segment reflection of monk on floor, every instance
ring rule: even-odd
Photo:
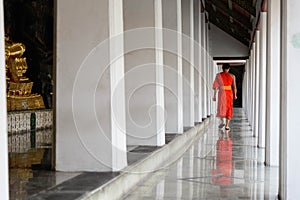
[[[212,174],[213,175],[212,182],[214,184],[221,185],[232,184],[233,181],[231,176],[232,170],[232,141],[229,137],[228,134],[228,130],[226,133],[222,132],[221,133],[217,142],[216,147],[217,152],[216,155],[216,167],[213,169]]]

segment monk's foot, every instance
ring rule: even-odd
[[[230,129],[231,128],[227,126],[226,128],[225,126],[225,130],[229,131]]]

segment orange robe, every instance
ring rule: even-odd
[[[229,119],[231,119],[233,114],[233,96],[232,85],[234,80],[232,76],[228,73],[224,72],[218,73],[214,81],[213,88],[214,89],[219,89],[218,94],[218,98],[217,115],[215,116],[220,117],[225,117]]]

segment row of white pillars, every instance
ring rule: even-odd
[[[252,48],[250,52],[250,58],[246,65],[246,82],[244,88],[247,90],[244,93],[244,98],[250,101],[243,105],[244,106],[252,127],[254,137],[257,137],[257,146],[263,148],[265,147],[266,117],[266,56],[267,34],[267,16],[266,12],[261,12],[260,17],[260,30],[257,30],[255,34],[255,43],[252,44]]]
[[[127,165],[126,146],[131,145],[140,145],[161,146],[165,144],[165,133],[183,133],[183,126],[190,127],[213,113],[210,91],[215,70],[209,52],[209,34],[208,25],[205,21],[205,14],[201,9],[200,2],[196,0],[129,0],[123,1],[111,0],[92,1],[82,6],[80,0],[67,0],[57,4],[57,59],[57,120],[56,169],[63,171],[119,171]],[[82,38],[81,30],[89,30],[89,34]],[[80,13],[73,12],[75,8],[81,9]],[[197,71],[202,72],[196,77]],[[194,39],[198,37],[199,43]],[[197,98],[199,103],[195,104]],[[72,3],[72,8],[68,7]]]
[[[278,166],[278,155],[279,126],[278,128],[279,120],[279,56],[279,29],[278,8],[279,10],[278,2],[273,3],[268,6],[269,12],[267,17],[267,12],[260,12],[260,30],[256,31],[255,43],[253,43],[250,53],[250,59],[247,60],[245,77],[246,77],[244,97],[245,98],[244,107],[250,121],[253,130],[253,134],[257,139],[257,146],[262,148],[266,147],[266,154],[265,163],[268,165]],[[272,23],[275,26],[267,26]]]
[[[142,136],[134,133],[142,133],[134,129],[134,125],[127,121],[135,117],[139,120],[140,114],[146,115],[148,113],[141,113],[138,106],[145,106],[145,101],[154,100],[148,105],[155,105],[153,127],[154,137],[153,141],[149,140],[144,144],[161,146],[165,144],[165,101],[164,88],[165,82],[163,44],[165,38],[161,30],[164,26],[163,21],[164,13],[163,2],[168,0],[139,0],[123,1],[111,0],[91,1],[83,6],[81,0],[67,0],[57,4],[57,64],[57,94],[56,161],[56,169],[63,171],[119,171],[127,165],[126,145],[131,144],[139,145]],[[195,0],[189,0],[187,6],[188,10],[187,15],[183,15],[183,6],[186,0],[176,0],[176,12],[171,13],[176,17],[174,30],[178,31],[174,41],[177,45],[176,51],[177,55],[176,64],[177,71],[176,90],[179,100],[176,117],[177,121],[175,129],[179,133],[183,133],[183,125],[191,126],[212,114],[210,91],[215,69],[209,54],[209,32],[204,13],[201,9],[200,3],[194,8]],[[8,162],[6,120],[6,109],[0,109],[1,132],[6,134],[1,134],[1,174],[0,189],[3,199],[8,199]],[[148,90],[142,90],[142,95],[137,101],[130,104],[131,97],[126,91],[139,91],[139,87],[132,80],[143,83],[143,79],[150,75],[153,79],[148,83],[155,83],[155,87],[149,89],[150,93],[143,93]],[[4,108],[6,107],[5,71],[3,67],[0,72],[0,105]],[[188,107],[183,106],[183,73],[186,69],[190,88],[189,95],[187,99]],[[2,65],[4,67],[4,28],[3,9],[1,5],[0,11],[2,24],[0,28]],[[183,49],[183,19],[188,22],[189,41],[187,49]],[[130,74],[136,65],[146,65],[144,58],[155,66],[150,71],[142,70],[140,74],[136,71]],[[145,48],[152,48],[152,50],[136,51],[136,46],[146,35],[153,40],[146,41]],[[139,29],[136,34],[129,33],[133,28],[157,27],[154,32],[145,32]],[[199,105],[195,108],[194,84],[198,82],[199,94]],[[183,123],[184,111],[189,115],[187,123]],[[195,69],[200,71],[199,78],[195,80]],[[199,43],[194,41],[194,33],[198,33]],[[128,144],[128,131],[134,139]],[[89,30],[89,34],[82,35],[82,30]],[[187,58],[188,64],[184,66],[182,62]],[[195,51],[195,45],[199,45],[199,52]],[[199,12],[196,21],[194,12]],[[195,109],[197,109],[197,122],[195,118]],[[194,65],[197,56],[198,66]],[[136,126],[142,127],[144,121]],[[73,10],[82,10],[79,13]],[[184,57],[187,51],[189,56]],[[67,5],[73,4],[71,8]]]
[[[300,2],[298,0],[276,1],[268,0],[268,12],[260,15],[260,20],[261,30],[256,32],[256,41],[253,43],[250,57],[246,66],[246,79],[244,96],[246,105],[245,109],[251,124],[254,131],[254,135],[258,137],[258,147],[265,147],[265,161],[266,165],[279,166],[280,171],[279,190],[280,199],[297,199],[300,195],[300,191],[297,187],[300,177],[299,166],[300,168],[300,162],[298,153],[300,136],[299,135],[299,114],[300,106],[299,102],[300,96],[300,89],[297,83],[300,71],[298,66],[299,62],[300,52],[299,38],[300,28],[297,19],[299,15]]]

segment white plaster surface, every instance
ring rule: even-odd
[[[109,45],[106,44],[94,49],[97,45],[108,38],[109,34],[109,17],[108,0],[92,0],[85,4],[78,0],[57,1],[57,69],[56,76],[57,80],[56,115],[56,169],[59,171],[110,171],[112,166],[111,130],[110,101],[110,76],[109,69],[104,65],[109,63]]]
[[[281,14],[282,30],[282,38],[281,56],[282,60],[281,65],[281,86],[280,84],[281,92],[281,138],[280,176],[280,199],[297,199],[300,195],[298,184],[300,177],[299,143],[300,136],[299,133],[299,113],[300,107],[299,100],[300,96],[299,79],[300,67],[299,69],[300,46],[299,40],[300,36],[299,15],[300,1],[296,0],[287,0],[282,2]]]
[[[279,134],[280,102],[280,1],[268,1],[268,24],[273,24],[270,26],[268,26],[267,43],[267,78],[266,82],[267,86],[266,97],[267,102],[266,103],[267,108],[266,109],[266,164],[273,166],[279,166]]]
[[[178,46],[177,41],[178,37],[177,33],[170,35],[168,31],[164,31],[163,39],[164,53],[163,51],[164,61],[164,90],[165,100],[166,122],[166,133],[180,133],[179,126],[179,120],[178,113],[179,115],[178,108],[178,104],[182,103],[178,93],[179,80],[180,76],[178,70],[178,53],[176,54],[170,52],[170,49],[173,49],[174,53],[178,51]],[[177,15],[174,15],[174,13],[177,13],[177,1],[169,0],[162,0],[163,18],[163,25],[162,23],[164,29],[168,29],[175,32],[178,28],[177,21]]]
[[[182,0],[182,33],[184,34],[182,40],[182,54],[185,59],[183,59],[183,65],[182,63],[183,71],[183,124],[186,128],[187,127],[191,126],[191,109],[190,111],[191,105],[190,97],[191,95],[191,87],[192,89],[190,76],[191,72],[191,62],[190,58],[191,54],[191,46],[190,40],[191,34],[190,29],[191,31],[190,12],[191,12],[190,7],[190,0]]]
[[[127,142],[128,145],[164,145],[164,103],[162,88],[163,79],[162,52],[158,52],[156,49],[162,46],[161,34],[153,29],[147,29],[147,27],[160,27],[162,18],[161,13],[157,11],[161,9],[161,2],[152,0],[126,0],[123,5],[124,7],[124,29],[129,32],[125,36],[125,80],[126,102],[126,112]],[[135,34],[130,34],[133,30]]]
[[[212,45],[211,43],[212,51],[212,56],[215,57],[241,57],[248,56],[248,47],[229,35],[214,25],[210,23],[211,30],[210,30]]]
[[[267,56],[266,51],[267,51],[266,47],[267,43],[267,13],[265,12],[261,12],[260,19],[261,26],[260,35],[260,63],[259,69],[260,75],[259,80],[260,78],[259,89],[259,113],[258,120],[259,118],[258,131],[259,135],[258,140],[258,146],[264,148],[265,146],[265,137],[266,129],[265,131],[266,117],[266,64]]]
[[[207,90],[206,73],[206,69],[207,59],[205,46],[206,44],[206,39],[205,41],[206,35],[206,30],[205,25],[206,27],[205,20],[205,14],[203,13],[201,13],[201,42],[202,46],[201,51],[201,61],[202,65],[201,70],[201,75],[200,80],[202,88],[202,118],[207,118],[207,96]]]

